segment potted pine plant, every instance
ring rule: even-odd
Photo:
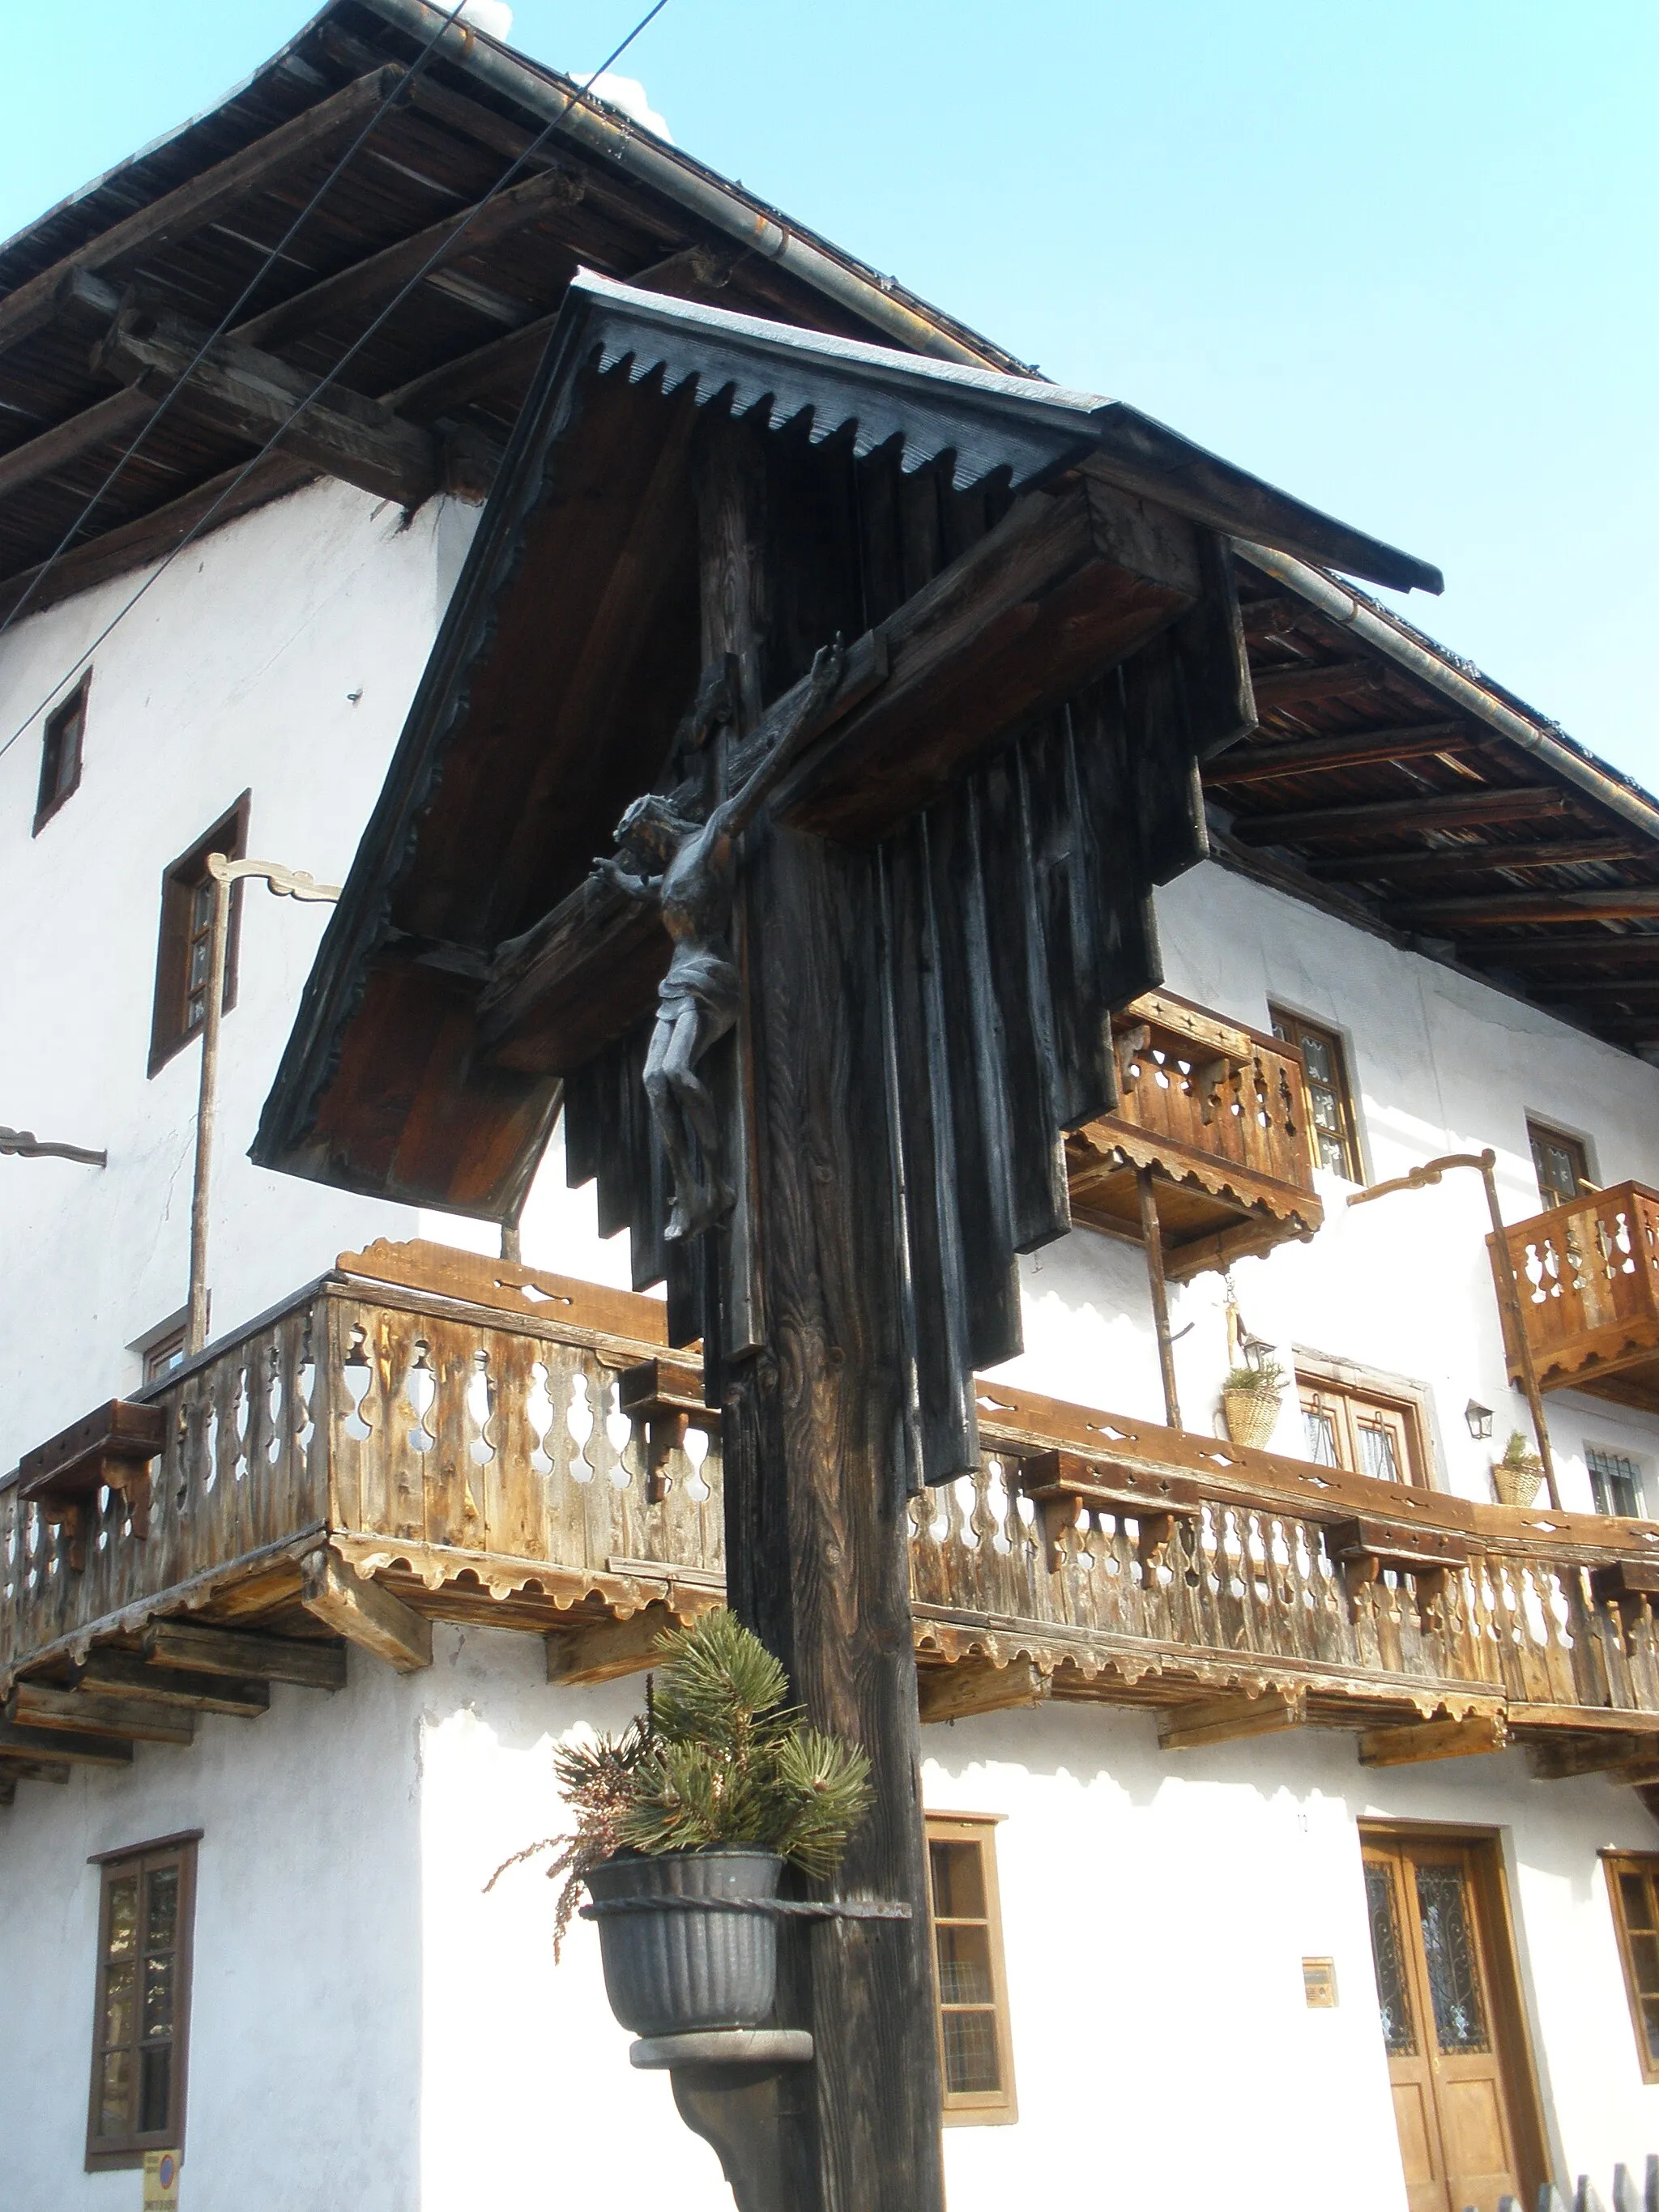
[[[1501,1459],[1492,1464],[1492,1474],[1498,1503],[1522,1508],[1531,1506],[1535,1501],[1543,1477],[1543,1459],[1529,1446],[1522,1431],[1512,1431]]]
[[[833,1875],[871,1802],[868,1759],[860,1748],[806,1725],[799,1709],[787,1705],[785,1670],[729,1610],[719,1609],[658,1640],[665,1664],[647,1682],[647,1709],[623,1734],[562,1747],[555,1771],[574,1820],[571,1833],[529,1845],[505,1866],[550,1850],[549,1879],[563,1879],[554,1921],[556,1960],[585,1887],[596,1910],[607,1994],[618,2021],[643,2038],[762,2026],[774,2008],[777,1918],[767,1911],[787,1864],[816,1879]]]
[[[1225,1376],[1222,1388],[1223,1409],[1231,1441],[1246,1447],[1265,1447],[1276,1426],[1285,1378],[1283,1368],[1270,1355],[1255,1363],[1236,1365]]]

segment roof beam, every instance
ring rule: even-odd
[[[1659,963],[1659,933],[1639,932],[1625,934],[1599,932],[1550,939],[1533,938],[1468,946],[1466,957],[1478,960],[1533,966],[1552,966],[1610,959],[1615,963],[1632,960]]]
[[[1206,781],[1224,784],[1257,782],[1285,775],[1430,757],[1444,752],[1468,750],[1478,740],[1464,722],[1447,721],[1355,733],[1348,736],[1263,745],[1221,756],[1206,766]]]
[[[526,179],[492,200],[482,200],[352,264],[240,325],[233,334],[248,343],[272,349],[311,331],[331,318],[391,298],[411,277],[437,275],[454,247],[471,256],[559,210],[577,204],[585,195],[582,178],[556,168]]]
[[[1380,686],[1391,672],[1377,661],[1360,659],[1263,671],[1252,676],[1257,704],[1263,714],[1325,700],[1347,696]]]
[[[240,462],[173,500],[70,551],[0,580],[0,620],[32,592],[31,611],[40,611],[101,581],[173,551],[211,514],[216,528],[289,492],[316,475],[314,465],[281,449],[251,467]]]
[[[1431,924],[1454,932],[1460,927],[1516,922],[1557,923],[1599,917],[1614,919],[1659,917],[1659,886],[1587,890],[1573,892],[1549,890],[1456,897],[1398,905],[1385,909],[1385,918],[1414,931]],[[1506,955],[1516,948],[1504,948]]]
[[[1653,856],[1650,850],[1629,841],[1588,840],[1531,844],[1474,844],[1310,859],[1306,864],[1310,873],[1327,882],[1408,878],[1439,872],[1466,874],[1508,868],[1623,861]]]
[[[0,456],[0,497],[51,474],[96,447],[127,439],[154,414],[157,402],[143,391],[120,390]]]
[[[325,398],[306,406],[317,380],[266,352],[226,337],[207,343],[210,334],[180,318],[131,307],[123,312],[94,356],[97,366],[158,401],[179,386],[175,405],[188,415],[206,417],[257,447],[281,429],[283,450],[309,465],[408,507],[416,507],[440,487],[444,475],[441,442],[430,430],[404,420],[380,403],[336,384]]]
[[[530,179],[489,203],[482,202],[370,256],[231,330],[228,337],[270,351],[306,335],[330,319],[380,304],[419,272],[438,276],[444,264],[441,258],[428,273],[425,265],[454,240],[470,255],[580,200],[584,190],[582,179],[554,170]],[[105,398],[0,456],[0,496],[52,473],[97,447],[126,438],[141,428],[160,403],[143,389],[131,388]],[[74,309],[88,286],[83,276],[68,284],[59,300],[60,312]],[[112,294],[104,322],[118,311],[120,301]],[[547,324],[544,318],[533,326],[544,335]]]
[[[1531,995],[1547,1000],[1592,1000],[1616,1001],[1659,992],[1659,965],[1651,975],[1626,978],[1559,978],[1534,985]]]
[[[1386,831],[1474,825],[1562,816],[1567,811],[1568,798],[1557,786],[1494,787],[1456,793],[1419,793],[1398,799],[1329,807],[1293,810],[1239,817],[1233,824],[1233,835],[1246,844],[1293,844],[1307,838],[1337,837]]]
[[[60,294],[76,274],[114,270],[140,252],[155,251],[201,229],[280,172],[352,131],[396,88],[405,72],[390,65],[368,73],[324,100],[106,230],[0,301],[0,355],[45,327],[59,313]]]

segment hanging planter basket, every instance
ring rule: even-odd
[[[592,1903],[586,1910],[598,1921],[607,1996],[618,2022],[644,2038],[760,2027],[773,2013],[776,1978],[776,1917],[763,1907],[777,1896],[783,1861],[773,1851],[743,1847],[720,1847],[653,1856],[623,1854],[590,1869],[585,1877]],[[751,1899],[763,1909],[741,1910]]]
[[[1504,1460],[1492,1463],[1492,1475],[1498,1503],[1523,1509],[1534,1504],[1542,1481],[1543,1468],[1541,1460],[1534,1456],[1522,1460]]]
[[[1277,1393],[1248,1390],[1227,1390],[1223,1395],[1223,1407],[1230,1440],[1243,1447],[1264,1448],[1273,1433],[1279,1418],[1280,1401]]]

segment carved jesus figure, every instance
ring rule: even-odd
[[[683,813],[660,795],[649,793],[631,804],[615,832],[620,857],[596,860],[592,874],[634,899],[658,905],[674,950],[659,991],[657,1019],[643,1074],[650,1108],[671,1164],[675,1199],[665,1234],[672,1241],[690,1237],[722,1219],[734,1204],[734,1193],[721,1175],[719,1121],[713,1097],[696,1069],[707,1052],[737,1021],[741,986],[731,943],[738,842],[785,770],[820,724],[823,710],[840,684],[845,659],[840,638],[816,653],[805,693],[764,720],[756,735],[773,737],[769,749],[740,787],[714,806],[705,822]],[[690,1139],[694,1134],[704,1164],[700,1175]]]

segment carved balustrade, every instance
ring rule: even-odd
[[[1134,1170],[1149,1167],[1158,1178],[1158,1204],[1167,1272],[1178,1278],[1314,1233],[1322,1222],[1322,1206],[1314,1190],[1312,1152],[1305,1123],[1303,1066],[1294,1044],[1217,1017],[1170,994],[1156,991],[1135,1001],[1112,1020],[1120,1097],[1115,1109],[1067,1138],[1067,1158],[1074,1218],[1111,1233],[1140,1235]]]
[[[163,1411],[165,1446],[153,1469],[146,1527],[137,1531],[125,1493],[106,1487],[79,1506],[79,1527],[15,1481],[0,1492],[0,1686],[23,1664],[83,1654],[94,1639],[134,1634],[153,1613],[198,1607],[205,1620],[246,1621],[291,1604],[301,1589],[300,1560],[325,1540],[362,1573],[428,1593],[445,1592],[445,1613],[523,1626],[552,1626],[585,1606],[628,1612],[673,1591],[714,1593],[724,1583],[718,1454],[695,1425],[650,1468],[647,1423],[620,1411],[620,1376],[661,1346],[661,1308],[650,1302],[447,1255],[442,1294],[335,1274],[143,1394]]]
[[[693,1614],[724,1587],[718,1419],[697,1407],[695,1367],[666,1356],[659,1304],[428,1247],[350,1255],[337,1271],[143,1394],[164,1418],[142,1532],[129,1486],[76,1498],[74,1514],[14,1482],[0,1489],[0,1690],[21,1674],[53,1680],[97,1644],[136,1648],[147,1621],[182,1613],[220,1626],[318,1632],[300,1607],[305,1560],[320,1547],[420,1613],[547,1633]],[[1659,1525],[1477,1504],[985,1385],[980,1401],[987,1449],[980,1473],[915,1501],[910,1539],[919,1656],[928,1671],[968,1658],[1000,1670],[1018,1661],[1058,1695],[1170,1705],[1234,1690],[1294,1692],[1307,1719],[1346,1724],[1502,1710],[1516,1729],[1659,1728]]]
[[[1659,1410],[1659,1194],[1632,1181],[1587,1195],[1507,1228],[1506,1236],[1518,1286],[1526,1334],[1542,1389],[1577,1389],[1650,1411]],[[1521,1349],[1506,1317],[1504,1339],[1512,1376],[1521,1373]],[[1495,1272],[1499,1264],[1495,1237],[1487,1239]]]

